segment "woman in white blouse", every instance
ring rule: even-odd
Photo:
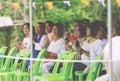
[[[25,49],[29,49],[30,47],[30,24],[29,23],[25,23],[23,27],[23,31],[25,35],[25,39],[24,37],[23,42],[20,42],[18,38],[16,42],[17,43],[15,43],[19,50]]]
[[[57,59],[58,55],[62,52],[66,50],[65,46],[65,42],[63,38],[63,29],[64,29],[62,24],[58,23],[54,25],[53,24],[53,29],[52,30],[54,35],[54,39],[53,40],[48,47],[48,52],[46,52],[45,57],[45,58],[50,59]],[[45,74],[49,73],[49,70],[54,66],[54,62],[51,62],[45,61],[42,67],[43,74]]]

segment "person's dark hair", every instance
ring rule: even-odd
[[[115,24],[114,28],[115,32],[119,37],[120,35],[120,21],[117,21]]]
[[[63,37],[64,29],[64,28],[63,24],[59,23],[57,23],[52,26],[56,26],[58,31],[59,38]]]
[[[32,30],[33,34],[32,32],[33,37],[33,41],[36,37],[35,28],[33,25],[33,32]]]
[[[45,25],[47,23],[52,27],[53,26],[53,22],[48,20],[48,21],[45,22]]]
[[[87,36],[86,35],[86,26],[85,28],[82,24],[81,27],[80,25],[77,31],[79,31],[81,33],[81,37]]]
[[[79,21],[80,20],[75,20],[73,21],[78,23]]]
[[[36,24],[40,25],[39,28],[40,26],[42,31],[40,32],[45,33],[45,24],[43,22],[39,22]]]
[[[75,43],[75,47],[80,47],[80,44],[78,40],[76,40]]]
[[[96,37],[98,31],[102,30],[103,34],[104,34],[104,38],[107,38],[107,28],[105,23],[106,22],[97,20],[93,22],[92,25],[94,28],[94,32]]]
[[[83,25],[89,25],[90,23],[91,22],[87,19],[83,19],[82,21]]]
[[[86,26],[86,29],[89,28],[91,32],[91,34],[94,38],[95,36],[95,34],[94,27],[90,24]]]
[[[24,23],[23,26],[25,26],[26,25],[30,32],[30,23]]]

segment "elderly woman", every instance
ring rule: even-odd
[[[46,52],[45,57],[45,58],[50,59],[57,59],[58,55],[62,52],[66,50],[65,46],[65,42],[63,36],[63,29],[64,29],[62,24],[58,23],[53,25],[53,30],[52,30],[54,35],[54,39],[53,40],[48,47],[48,52]],[[51,62],[45,61],[43,65],[42,64],[42,68],[43,74],[45,74],[49,73],[49,70],[54,66],[54,62]]]

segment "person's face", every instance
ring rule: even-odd
[[[77,24],[79,23],[75,22],[73,24],[75,28],[79,25]]]
[[[114,28],[113,32],[113,36],[117,36],[117,34]]]
[[[54,35],[58,35],[58,30],[56,26],[53,26],[52,33],[53,31]]]
[[[23,30],[24,34],[27,35],[29,34],[29,30],[27,26],[28,25],[24,25]]]
[[[70,34],[67,30],[65,33],[65,36],[69,38],[70,36]]]
[[[99,30],[97,33],[97,37],[98,39],[102,39],[103,38],[103,34],[102,30]]]
[[[35,28],[35,31],[38,36],[41,32],[41,28],[39,24],[37,24]]]
[[[49,24],[50,23],[47,23],[45,24],[46,28],[46,32],[49,33],[50,33],[52,29],[51,28]]]
[[[86,30],[86,36],[91,36],[91,31],[89,27],[87,27]]]
[[[77,37],[81,37],[81,35],[80,31],[77,31],[76,34]]]

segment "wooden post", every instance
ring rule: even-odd
[[[10,30],[11,32],[10,27],[7,27],[5,28],[6,32],[6,47],[7,45],[9,51],[10,48],[11,36]]]

